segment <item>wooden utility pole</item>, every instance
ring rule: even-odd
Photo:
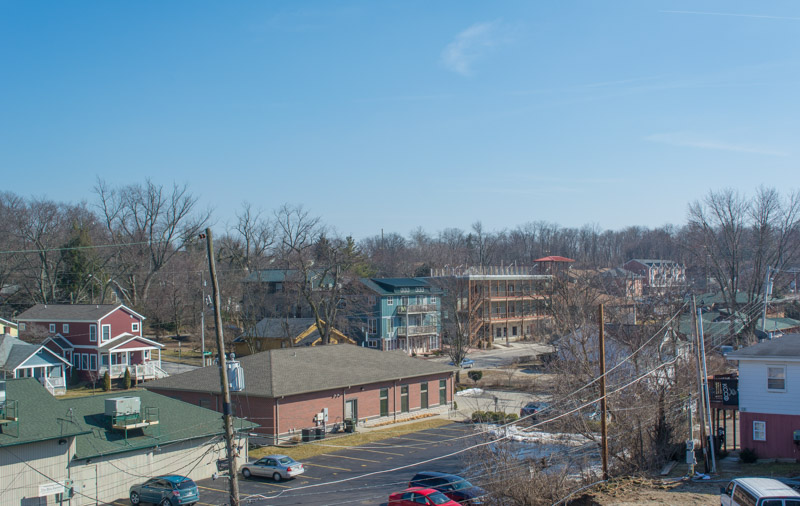
[[[698,328],[699,321],[697,316],[700,314],[697,310],[695,297],[693,295],[692,300],[692,309],[694,328],[694,335],[696,367],[698,388],[698,402],[700,421],[701,419],[700,427],[701,445],[704,461],[704,472],[708,473],[710,469],[709,462],[708,447],[706,434],[705,417],[705,407],[703,383],[702,377],[700,341],[699,337]]]
[[[700,344],[700,348],[702,359],[702,370],[704,399],[708,424],[709,436],[709,451],[711,458],[711,472],[716,474],[716,466],[715,447],[714,443],[715,437],[715,430],[712,418],[709,389],[704,339],[703,325],[701,320],[698,329]]]
[[[600,371],[601,419],[601,448],[603,479],[609,480],[608,463],[607,421],[606,384],[606,379],[604,331],[604,307],[602,303],[599,306],[599,355]]]
[[[221,389],[223,397],[223,417],[225,429],[226,451],[227,455],[229,478],[230,506],[239,506],[239,496],[236,459],[236,447],[234,439],[233,418],[231,407],[231,400],[227,372],[221,316],[219,286],[216,274],[212,234],[211,229],[207,228],[205,232],[210,274],[212,285],[215,326],[219,359]]]

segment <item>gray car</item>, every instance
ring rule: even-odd
[[[255,461],[242,466],[241,470],[243,477],[248,478],[255,476],[272,477],[273,480],[278,481],[296,476],[304,473],[304,466],[290,457],[283,455],[269,455]]]

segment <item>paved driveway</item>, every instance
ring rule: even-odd
[[[458,451],[479,439],[473,435],[473,426],[454,423],[445,426],[421,431],[311,458],[303,462],[306,468],[306,473],[291,480],[278,482],[265,478],[239,479],[240,495],[243,504],[272,505],[335,505],[340,504],[363,505],[373,505],[385,503],[390,493],[406,488],[409,480],[417,472],[423,470],[435,470],[457,473],[465,468],[464,454],[450,456],[428,463],[419,462]],[[225,479],[209,480],[200,480],[201,505],[222,505],[228,502],[228,483]]]

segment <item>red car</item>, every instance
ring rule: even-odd
[[[433,489],[420,487],[412,487],[400,492],[391,494],[389,498],[388,506],[407,506],[430,505],[460,506],[458,502],[453,501],[439,491]]]

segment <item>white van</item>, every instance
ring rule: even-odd
[[[721,506],[800,506],[800,493],[778,480],[766,478],[739,478],[731,481],[726,488],[720,489],[721,495]]]

